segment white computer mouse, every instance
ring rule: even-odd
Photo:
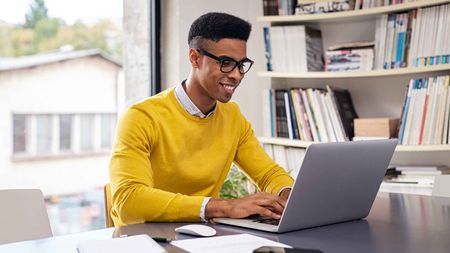
[[[188,234],[191,235],[207,237],[209,236],[213,236],[216,234],[216,230],[214,228],[204,225],[194,224],[190,224],[192,225],[185,225],[177,228],[174,230],[178,233]]]

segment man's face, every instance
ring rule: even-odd
[[[199,56],[197,76],[200,84],[203,95],[209,97],[209,99],[225,103],[230,100],[234,92],[245,75],[239,72],[239,66],[228,73],[223,73],[221,70],[221,64],[219,61],[198,52]],[[217,42],[208,42],[206,48],[201,48],[209,53],[220,58],[231,58],[238,62],[246,58],[246,42],[238,39],[222,39]]]

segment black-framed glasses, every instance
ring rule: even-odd
[[[237,66],[240,73],[243,74],[247,73],[250,69],[254,62],[250,59],[246,58],[240,61],[239,62],[234,59],[230,57],[225,56],[219,57],[214,55],[203,49],[199,48],[196,50],[201,54],[217,61],[220,62],[221,66],[220,67],[220,71],[224,73],[228,73],[232,72]]]

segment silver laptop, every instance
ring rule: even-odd
[[[244,219],[218,218],[213,220],[218,223],[244,227],[260,230],[279,233],[341,222],[365,218],[369,213],[397,144],[396,138],[389,140],[379,140],[333,143],[327,143],[313,144],[308,147],[303,162],[280,220],[275,220],[262,217]]]

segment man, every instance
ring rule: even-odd
[[[293,180],[281,167],[274,163],[261,147],[249,123],[241,113],[237,105],[230,100],[234,92],[253,63],[246,55],[246,43],[252,26],[247,22],[234,16],[222,13],[208,13],[195,20],[191,26],[188,38],[191,69],[189,77],[179,85],[133,105],[124,113],[118,125],[116,140],[110,166],[110,174],[112,194],[112,218],[116,226],[147,221],[202,221],[217,217],[226,217],[239,218],[257,214],[279,219],[285,205]],[[262,192],[239,199],[227,200],[218,199],[219,192],[233,162],[237,164],[258,186]]]

